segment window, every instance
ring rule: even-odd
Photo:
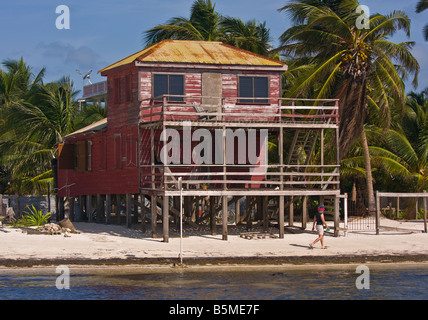
[[[184,96],[184,76],[182,75],[155,74],[153,77],[153,96],[156,101],[162,100],[162,95],[179,95]],[[168,101],[184,101],[184,97],[168,97]]]
[[[268,98],[269,94],[268,77],[256,77],[240,76],[239,79],[239,87],[238,96],[241,98],[250,98],[248,99],[240,99],[239,102],[242,103],[268,103],[268,99],[256,99],[259,98]]]

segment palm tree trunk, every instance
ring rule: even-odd
[[[374,215],[376,210],[376,207],[374,194],[373,183],[372,172],[371,161],[367,139],[364,128],[361,133],[361,138],[362,146],[364,157],[366,176],[366,180],[368,200],[368,211],[369,215]]]

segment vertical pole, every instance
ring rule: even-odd
[[[146,216],[146,209],[147,209],[145,204],[146,200],[145,196],[142,192],[140,197],[141,201],[141,230],[144,234],[146,231],[146,226],[145,222]]]
[[[165,195],[163,197],[163,204],[162,208],[163,214],[163,241],[167,243],[169,242],[169,197]]]
[[[157,214],[156,210],[157,206],[157,196],[155,195],[151,195],[151,224],[152,234],[152,238],[156,238],[157,236]]]
[[[240,221],[240,199],[239,197],[235,203],[235,224],[238,225]]]
[[[340,214],[339,216],[340,211],[340,207],[339,202],[340,204],[340,198],[336,195],[334,199],[334,207],[335,205],[334,212],[334,237],[338,237],[339,235],[339,222]]]
[[[284,238],[284,196],[279,196],[279,238]]]
[[[214,196],[210,196],[209,200],[210,208],[210,223],[211,235],[216,235],[216,228],[215,211],[216,213],[215,207],[215,203],[216,197]]]
[[[106,224],[110,224],[111,214],[112,205],[111,196],[110,194],[106,194],[106,217],[105,222]]]
[[[345,193],[344,202],[344,221],[345,237],[347,233],[348,223],[348,195],[349,194]]]
[[[398,220],[399,216],[399,212],[400,204],[399,197],[397,197],[397,204],[396,217]]]
[[[116,217],[116,222],[119,226],[121,223],[121,199],[119,194],[116,194],[116,205],[115,209]]]
[[[379,225],[380,207],[380,202],[379,191],[376,191],[376,223],[376,235],[379,235]]]
[[[92,197],[91,195],[87,195],[86,197],[87,203],[86,208],[88,220],[88,222],[92,222],[93,217],[92,210]]]
[[[126,196],[126,224],[127,228],[130,228],[131,226],[131,213],[132,209],[131,200],[131,194],[127,193]]]
[[[183,214],[182,209],[183,205],[182,200],[182,177],[179,177],[178,180],[178,185],[180,192],[180,263],[183,268],[183,246],[182,242],[183,234],[182,235],[183,227]]]
[[[308,200],[308,196],[303,196],[302,209],[302,229],[306,229],[308,217],[308,210],[307,206]]]
[[[96,202],[97,200],[96,207],[97,209],[96,222],[99,223],[101,222],[101,200],[102,202],[101,194],[97,194],[96,197]]]
[[[424,223],[424,233],[427,233],[427,197],[424,197],[424,203],[423,201],[424,207],[424,217],[423,215]],[[425,195],[427,191],[425,190],[423,192]]]
[[[227,200],[227,196],[223,196],[222,199],[222,222],[223,226],[222,235],[222,240],[227,240],[228,236],[227,223],[228,221],[227,216],[228,210]]]
[[[75,220],[75,197],[69,197],[69,202],[70,208],[69,217],[70,221],[74,222]],[[0,202],[0,208],[1,206],[1,201]],[[1,207],[0,210],[1,212]],[[0,199],[1,200],[1,197]]]
[[[291,201],[289,205],[289,226],[292,227],[294,223],[294,207],[293,200],[294,200],[293,196],[289,197],[291,198],[290,201]]]
[[[268,196],[264,196],[262,199],[263,221],[263,231],[266,232],[268,231],[268,226],[269,222],[268,217],[268,204],[269,200]]]

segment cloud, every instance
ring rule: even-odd
[[[47,44],[42,42],[37,45],[37,49],[40,50],[41,55],[47,58],[55,60],[67,66],[68,67],[86,69],[95,68],[99,64],[100,56],[90,48],[86,46],[82,46],[76,47],[68,43],[64,43],[59,41],[55,41]]]

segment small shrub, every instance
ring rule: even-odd
[[[51,215],[51,212],[44,214],[43,214],[41,210],[37,210],[33,205],[30,207],[28,207],[28,211],[23,211],[23,215],[20,219],[16,221],[15,225],[20,226],[40,226],[47,223]]]

